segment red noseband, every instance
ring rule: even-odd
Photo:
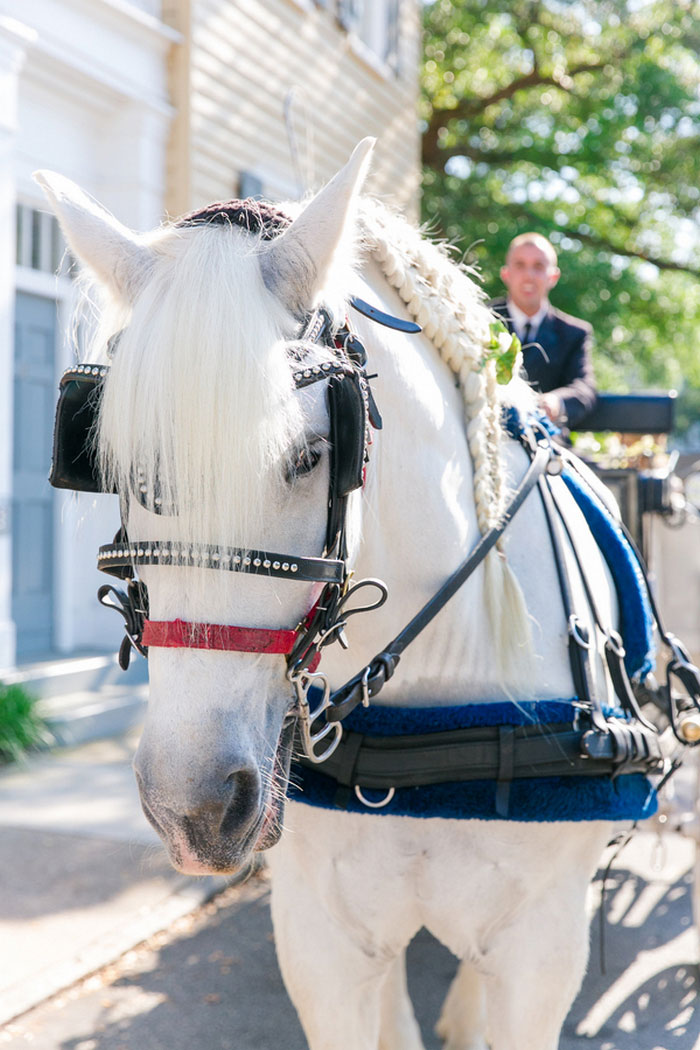
[[[194,623],[177,619],[173,621],[145,621],[142,642],[145,647],[191,648],[230,651],[242,651],[273,654],[286,654],[290,653],[297,639],[297,631],[285,629],[276,630],[212,624]]]

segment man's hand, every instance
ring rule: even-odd
[[[540,394],[538,401],[539,406],[553,423],[560,424],[565,422],[563,414],[563,406],[560,398],[553,392]]]

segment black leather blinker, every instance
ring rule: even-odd
[[[94,444],[94,429],[98,414],[103,380],[107,369],[100,366],[84,366],[66,371],[61,381],[54,426],[52,463],[49,478],[50,484],[57,488],[96,493],[104,491],[95,459]]]
[[[343,497],[363,485],[367,415],[366,405],[359,376],[347,374],[332,379],[328,387],[328,394],[332,452],[331,467],[332,489],[335,497]]]

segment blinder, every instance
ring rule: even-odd
[[[85,364],[67,369],[61,378],[53,434],[53,450],[49,481],[53,487],[93,493],[106,492],[97,466],[94,438],[100,407],[103,382],[109,371],[107,366]],[[332,497],[342,497],[362,486],[368,430],[368,386],[366,381],[351,368],[340,370],[336,367],[329,368],[328,402],[330,421]],[[325,370],[315,369],[314,379],[325,378]]]
[[[106,491],[103,486],[96,461],[94,445],[94,434],[99,412],[103,381],[109,369],[105,366],[91,365],[86,364],[67,369],[61,378],[55,420],[53,439],[53,451],[49,482],[53,487],[84,492],[97,493]]]
[[[355,490],[362,487],[364,479],[365,453],[368,431],[366,395],[363,396],[362,381],[358,373],[333,379],[329,384],[327,393],[329,410],[331,450],[331,484],[336,497],[345,497]]]

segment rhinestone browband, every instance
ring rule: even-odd
[[[308,368],[293,371],[292,376],[296,388],[302,388],[311,384],[326,376],[328,377],[354,373],[352,367],[341,361],[328,361]],[[64,370],[61,379],[61,383],[80,378],[104,379],[109,371],[109,366],[103,365],[96,365],[87,363],[83,365],[72,366]]]
[[[297,579],[305,582],[342,583],[344,576],[344,564],[341,560],[310,557],[298,557],[242,548],[172,542],[139,540],[121,544],[100,546],[98,554],[98,569],[123,579],[131,578],[133,565],[209,568],[226,571],[249,573],[287,579]]]

